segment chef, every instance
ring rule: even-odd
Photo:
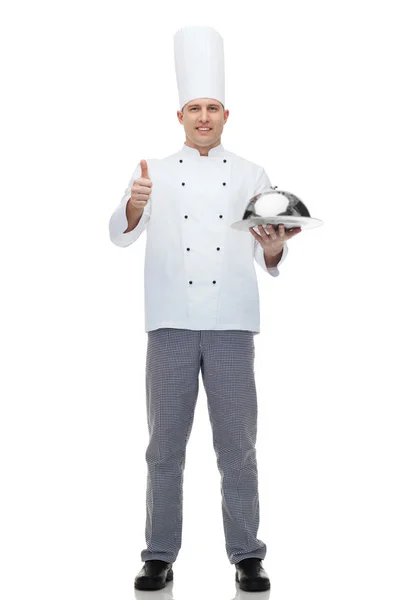
[[[268,547],[257,537],[259,509],[256,452],[257,416],[257,397],[254,376],[254,336],[260,333],[259,297],[254,259],[269,276],[276,277],[288,251],[287,241],[301,231],[259,226],[246,232],[231,228],[232,223],[241,220],[250,199],[256,194],[272,187],[264,168],[225,149],[221,142],[221,135],[230,113],[225,107],[224,49],[222,37],[212,27],[195,26],[179,29],[174,36],[174,56],[179,99],[178,119],[185,131],[185,141],[179,151],[162,159],[149,158],[140,161],[131,177],[122,199],[109,220],[110,239],[117,246],[126,247],[135,242],[146,229],[144,286],[145,330],[148,335],[146,366],[146,390],[149,442],[146,453],[148,471],[146,502],[146,547],[140,554],[145,564],[135,579],[135,589],[159,589],[173,578],[172,566],[182,545],[182,488],[186,449],[191,430],[199,388],[199,375],[201,371],[207,398],[217,463],[222,480],[222,512],[227,558],[235,566],[236,580],[242,590],[251,591],[269,589],[271,583],[262,565]],[[205,575],[210,576],[210,557],[205,555]]]

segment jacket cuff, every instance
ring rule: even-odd
[[[121,203],[112,215],[109,224],[109,230],[110,240],[116,245],[122,247],[126,247],[133,243],[140,235],[144,229],[149,217],[146,212],[146,210],[144,210],[140,219],[136,227],[132,230],[126,233],[122,233],[128,228],[128,221],[126,215],[126,207],[130,197]]]
[[[255,258],[260,266],[269,274],[274,277],[280,276],[279,268],[285,259],[288,253],[288,247],[286,242],[284,243],[282,256],[278,264],[274,267],[267,267],[265,263],[264,252],[262,247],[256,239],[255,242]]]

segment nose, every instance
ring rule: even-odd
[[[208,122],[208,119],[206,111],[204,110],[201,117],[200,118],[199,122],[204,124]]]

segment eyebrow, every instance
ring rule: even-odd
[[[196,104],[191,104],[193,105],[188,105],[188,108],[200,106],[202,105]],[[215,107],[219,108],[219,105],[213,104],[209,104],[208,107]]]

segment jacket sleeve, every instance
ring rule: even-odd
[[[151,210],[151,201],[150,197],[144,209],[139,222],[133,230],[126,233],[122,233],[128,228],[128,223],[126,215],[126,205],[131,196],[131,190],[134,180],[139,178],[141,175],[141,167],[139,163],[133,173],[119,205],[117,207],[111,216],[109,222],[109,234],[111,242],[120,247],[127,247],[137,240],[146,227],[150,218]]]
[[[279,276],[280,273],[278,267],[282,264],[285,259],[287,255],[288,251],[287,243],[284,244],[282,256],[277,266],[268,268],[266,266],[264,256],[264,250],[255,237],[252,236],[254,245],[254,258],[257,262],[262,268],[264,270],[272,276],[275,277]],[[262,191],[270,189],[272,186],[268,176],[263,168],[261,169],[256,182],[256,186],[253,195],[254,196]]]

